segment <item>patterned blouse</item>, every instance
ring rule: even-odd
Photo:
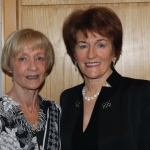
[[[59,105],[56,102],[44,99],[45,98],[40,97],[39,106],[40,107],[39,112],[39,116],[38,125],[36,131],[33,130],[30,124],[22,112],[19,107],[19,104],[12,99],[7,95],[3,95],[0,99],[0,150],[60,150],[60,145],[61,147],[60,140],[60,114],[61,110]]]

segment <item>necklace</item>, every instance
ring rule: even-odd
[[[88,101],[92,100],[98,96],[100,92],[101,91],[96,92],[93,96],[90,97],[85,95],[85,85],[82,90],[82,94],[84,99]]]
[[[84,99],[88,101],[92,100],[98,96],[101,90],[100,89],[97,93],[96,91],[96,95],[95,93],[94,95],[90,97],[85,95],[85,85],[82,90],[82,94]],[[107,81],[104,86],[107,87],[111,87],[111,86]]]
[[[37,129],[38,123],[36,122],[32,124],[31,125],[32,129],[35,130]]]

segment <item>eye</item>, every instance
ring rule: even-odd
[[[82,45],[81,44],[80,49],[84,49],[88,47],[86,45]]]
[[[88,45],[86,44],[79,44],[78,47],[78,49],[88,49]]]
[[[38,57],[37,60],[42,61],[45,59],[42,57]]]
[[[104,48],[105,46],[105,45],[101,43],[97,45],[99,46],[97,47]]]
[[[19,57],[19,61],[24,62],[22,61],[26,61],[26,58],[25,57],[21,57],[20,59]]]

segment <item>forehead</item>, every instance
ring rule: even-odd
[[[81,32],[78,32],[77,35],[77,42],[79,42],[83,40],[84,41],[88,41],[92,40],[90,41],[95,40],[104,40],[110,42],[110,40],[108,38],[101,35],[97,33],[93,32],[88,32],[85,34]]]
[[[35,47],[29,46],[31,45],[27,45],[23,48],[22,52],[45,52],[45,48],[43,47],[38,47],[40,46]]]
[[[16,52],[15,57],[17,55],[24,54],[29,55],[40,54],[42,54],[40,53],[45,54],[46,51],[45,48],[38,47],[34,47],[34,48],[29,45],[27,45],[25,46],[21,49]]]

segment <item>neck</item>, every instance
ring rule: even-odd
[[[13,86],[13,88],[8,92],[8,96],[10,97],[20,105],[20,107],[37,107],[38,97],[38,90],[31,90],[23,89],[23,90],[19,88],[17,88]]]
[[[38,90],[29,90],[18,87],[16,89],[16,86],[13,86],[13,87],[8,94],[8,96],[12,98],[12,99],[18,103],[21,110],[28,121],[30,123],[33,130],[36,130],[38,126],[38,119],[39,115],[38,117],[39,111],[39,103]]]
[[[104,86],[108,86],[109,83],[107,83],[107,78],[111,75],[112,71],[110,68],[108,71],[107,69],[107,72],[98,78],[94,79],[90,79],[86,77],[84,77],[85,85],[85,90],[91,92],[95,93],[96,92],[100,91],[103,85]]]
[[[111,68],[110,70],[109,68],[105,73],[98,78],[94,79],[90,79],[86,77],[85,78],[85,86],[82,91],[83,98],[88,101],[96,99],[94,100],[96,100],[101,90],[102,86],[112,87],[111,86],[111,84],[110,86],[108,82],[107,84],[107,79],[110,75],[112,72]]]

